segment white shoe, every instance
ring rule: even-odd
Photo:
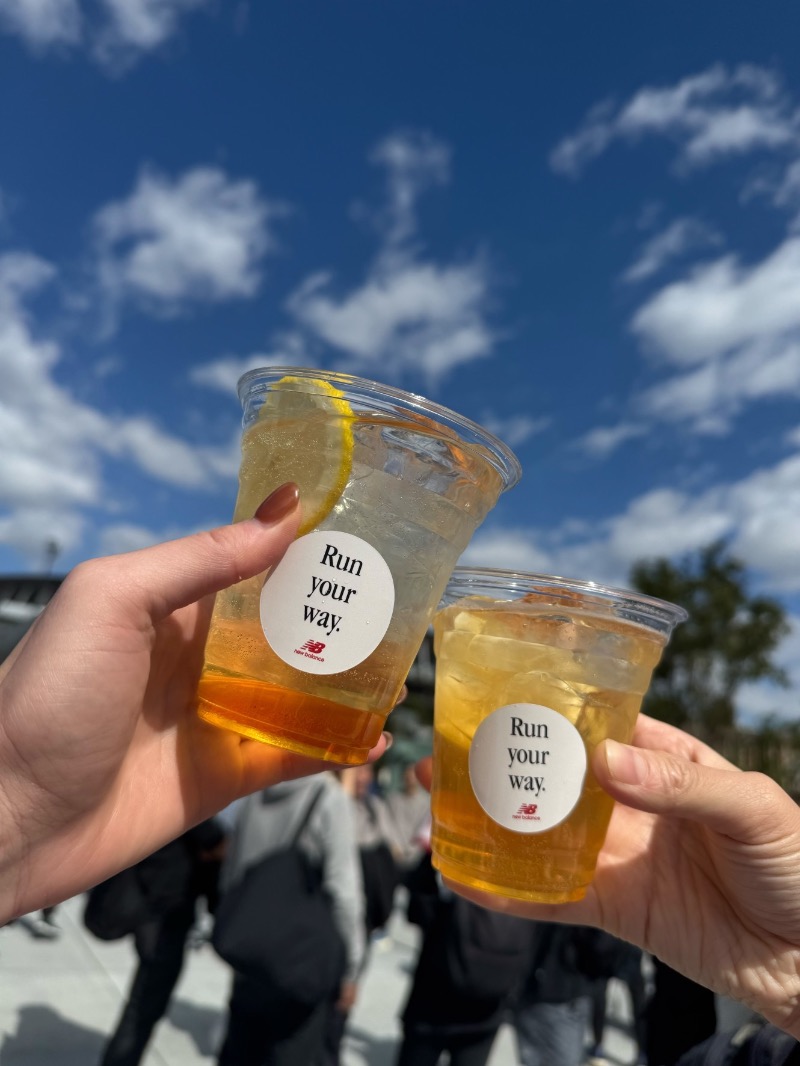
[[[26,915],[20,918],[20,921],[31,934],[33,937],[41,939],[56,939],[62,934],[59,928],[40,917],[32,915]]]

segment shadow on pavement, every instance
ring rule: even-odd
[[[185,1000],[175,999],[170,1005],[168,1013],[169,1019],[175,1028],[182,1030],[190,1036],[199,1054],[208,1057],[214,1056],[219,1049],[224,1034],[225,1014],[223,1010],[198,1005]],[[0,1059],[0,1066],[4,1065]]]
[[[55,1010],[45,1005],[36,1004],[21,1007],[18,1013],[16,1032],[8,1034],[0,1047],[0,1066],[51,1066],[55,1061],[60,1066],[92,1066],[99,1059],[106,1040],[106,1034],[66,1019]]]
[[[393,1066],[396,1058],[399,1046],[399,1039],[376,1036],[355,1025],[349,1025],[346,1031],[347,1044],[362,1057],[367,1066]]]

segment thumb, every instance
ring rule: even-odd
[[[296,533],[300,519],[299,494],[296,484],[287,483],[274,491],[258,508],[253,518],[130,553],[126,556],[124,569],[120,567],[120,556],[98,561],[98,565],[109,567],[109,576],[117,591],[127,595],[156,622],[178,609],[277,565]]]
[[[651,813],[695,820],[714,831],[743,842],[757,843],[778,834],[783,835],[790,826],[800,833],[800,815],[797,806],[777,783],[764,774],[704,765],[671,753],[640,748],[607,740],[596,749],[592,765],[601,786],[614,798],[632,808]]]

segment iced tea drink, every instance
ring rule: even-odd
[[[540,902],[563,902],[582,898],[592,879],[614,803],[598,784],[589,765],[592,751],[606,737],[629,743],[650,677],[674,626],[688,616],[680,607],[634,593],[589,583],[506,571],[456,569],[434,622],[436,666],[432,847],[434,865],[451,880],[504,896]]]
[[[234,519],[250,518],[266,495],[289,479],[299,484],[303,517],[299,535],[274,571],[242,582],[216,597],[198,695],[199,714],[207,721],[274,745],[341,763],[362,763],[381,733],[457,559],[501,492],[519,480],[519,464],[508,448],[478,425],[422,398],[352,376],[292,368],[271,368],[247,373],[238,386],[245,411],[239,492]]]

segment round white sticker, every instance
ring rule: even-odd
[[[484,811],[501,826],[522,833],[538,833],[554,827],[565,819],[577,803],[582,791],[587,765],[586,747],[578,731],[567,719],[549,707],[534,704],[521,703],[503,706],[492,713],[477,727],[469,752],[469,773],[474,794]]]
[[[370,655],[382,640],[392,618],[395,596],[392,574],[386,562],[375,548],[355,535],[339,531],[314,531],[292,543],[280,563],[268,577],[261,592],[260,605],[261,624],[268,643],[282,660],[299,670],[315,674],[333,674],[351,669]]]

